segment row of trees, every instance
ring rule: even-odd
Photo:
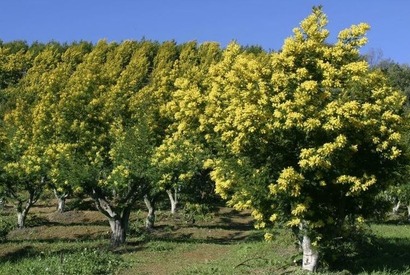
[[[120,44],[101,41],[94,46],[83,42],[65,46],[54,43],[29,48],[24,45],[8,44],[2,47],[3,88],[1,145],[2,145],[1,171],[3,190],[7,196],[16,201],[19,227],[23,227],[25,218],[30,208],[37,200],[46,187],[52,187],[62,206],[68,193],[84,193],[93,198],[99,211],[108,217],[113,234],[113,245],[124,243],[130,212],[137,199],[144,197],[149,205],[153,205],[158,192],[172,189],[201,171],[188,167],[192,163],[187,155],[177,169],[161,158],[161,147],[169,131],[169,126],[174,119],[166,110],[168,101],[175,89],[174,83],[189,67],[203,74],[220,54],[221,50],[217,44],[209,43],[198,46],[195,42],[178,45],[174,42],[156,43],[148,41],[126,41]],[[168,191],[175,205],[174,192]]]
[[[406,106],[407,111],[409,107],[410,91],[410,66],[406,64],[399,64],[391,60],[387,59],[383,59],[374,65],[374,69],[381,70],[383,74],[387,76],[387,80],[389,85],[396,89],[402,91],[407,96]],[[400,175],[405,178],[402,180],[407,183],[407,184],[396,184],[389,188],[387,195],[391,197],[392,200],[395,204],[393,208],[393,212],[397,213],[401,206],[406,206],[407,210],[407,217],[410,222],[410,184],[408,184],[408,178],[408,173],[404,173]],[[409,144],[409,138],[408,132],[404,138],[407,145]]]
[[[198,44],[193,42],[178,45],[174,42],[126,41],[119,44],[101,41],[94,45],[83,42],[66,45],[51,43],[45,45],[3,44],[0,48],[1,127],[0,138],[1,153],[0,166],[2,191],[16,202],[20,225],[24,224],[25,215],[47,185],[52,187],[63,202],[68,193],[85,193],[93,199],[97,207],[108,219],[111,227],[113,245],[119,245],[125,241],[129,215],[137,199],[144,199],[152,209],[159,192],[166,190],[171,199],[175,201],[173,188],[195,182],[209,174],[216,185],[215,191],[237,209],[251,208],[259,229],[278,223],[292,229],[299,241],[304,254],[303,267],[312,271],[316,268],[321,246],[374,214],[378,206],[377,196],[392,184],[399,184],[406,172],[404,95],[390,86],[382,71],[370,69],[358,50],[366,41],[365,34],[369,27],[363,23],[339,32],[337,43],[326,43],[329,33],[326,29],[327,19],[321,8],[315,8],[286,41],[280,51],[268,53],[257,47],[242,47],[232,42],[224,51],[215,43]]]

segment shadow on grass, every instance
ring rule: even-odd
[[[6,253],[0,258],[0,262],[16,262],[25,258],[32,257],[36,256],[38,253],[36,249],[32,246],[31,245],[28,245],[21,247],[13,251]]]
[[[406,218],[395,218],[397,219],[391,219],[383,222],[379,222],[376,224],[393,225],[410,225],[410,221]]]
[[[151,232],[147,232],[143,234],[143,243],[148,243],[152,241],[157,241],[173,243],[183,243],[190,244],[195,243],[212,244],[225,245],[229,245],[240,242],[242,243],[246,243],[258,241],[263,241],[263,236],[264,232],[260,231],[252,231],[246,232],[240,231],[224,232],[222,236],[217,233],[216,230],[214,234],[211,233],[202,237],[195,236],[194,232],[179,232],[179,230],[175,228],[173,230],[169,230],[163,231],[157,228]],[[188,229],[195,230],[195,228],[202,228],[194,226],[195,227],[183,228]]]
[[[356,266],[363,270],[368,272],[377,271],[382,271],[386,270],[391,272],[395,272],[401,274],[405,272],[409,272],[410,264],[410,238],[406,239],[386,238],[377,238],[373,247],[372,246],[369,251],[362,251],[361,256],[358,260]],[[355,268],[352,272],[360,271],[359,269]]]
[[[410,238],[393,238],[373,237],[371,242],[363,242],[352,251],[348,249],[342,256],[340,251],[335,252],[334,259],[330,269],[333,271],[339,271],[346,270],[354,274],[363,273],[370,274],[374,272],[393,274],[409,274],[410,270]]]
[[[66,205],[66,211],[80,210],[93,211],[97,211],[95,205],[94,201],[89,199],[85,199],[77,198],[78,199],[73,199],[68,201]]]
[[[92,233],[88,233],[84,234],[74,234],[74,238],[38,238],[31,242],[41,244],[48,243],[46,244],[63,243],[72,243],[90,241],[90,242],[103,240],[107,240],[107,244],[111,236],[107,233],[108,234]],[[15,244],[17,245],[19,244],[23,244],[28,242],[31,240],[23,239],[15,239],[11,240],[7,240],[3,243]]]
[[[218,221],[212,224],[207,224],[207,223],[195,225],[196,228],[213,229],[231,230],[240,231],[250,231],[254,229],[254,220],[250,217],[248,213],[242,213],[235,210],[231,210],[230,212],[216,213],[215,217]]]
[[[35,259],[48,257],[54,255],[58,255],[62,257],[75,253],[87,250],[88,251],[102,251],[111,252],[119,255],[138,252],[145,249],[144,246],[144,242],[138,241],[130,241],[123,245],[118,247],[112,247],[109,238],[104,243],[98,242],[92,242],[93,240],[88,240],[85,242],[81,242],[72,246],[73,241],[58,239],[51,240],[36,240],[36,242],[31,245],[26,245],[27,241],[8,241],[14,244],[14,248],[5,253],[2,253],[0,260],[0,264],[8,262],[14,264],[27,259]],[[60,246],[65,242],[71,245],[69,249]],[[57,247],[53,246],[56,242],[60,245]]]
[[[230,230],[241,231],[245,232],[246,231],[250,231],[254,229],[253,224],[253,223],[246,224],[242,223],[232,223],[228,225],[221,224],[209,225],[199,225],[201,224],[194,226],[197,228],[209,229],[210,230],[215,229]]]
[[[85,226],[83,227],[92,226],[103,226],[109,228],[109,224],[108,220],[100,221],[90,221],[86,219],[85,219],[81,222],[51,222],[49,221],[42,225],[53,225],[65,227],[76,226]]]
[[[49,218],[37,216],[38,215],[32,215],[30,216],[29,216],[26,223],[26,227],[30,228],[42,226],[61,226],[65,227],[74,226],[109,226],[108,220],[91,220],[87,218],[82,218],[82,220],[77,222],[68,220],[66,221],[55,221],[49,219]],[[61,213],[62,218],[65,213]]]
[[[5,254],[1,257],[0,262],[7,262],[16,263],[24,259],[42,257],[46,257],[51,254],[69,254],[81,250],[77,248],[73,249],[62,249],[48,253],[47,254],[31,245],[26,245],[14,251],[9,252]]]

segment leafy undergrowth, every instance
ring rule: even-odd
[[[300,254],[295,245],[294,240],[287,230],[277,229],[272,242],[264,242],[263,232],[254,230],[251,217],[247,212],[237,212],[229,208],[219,208],[216,212],[192,219],[181,213],[173,216],[165,212],[159,212],[156,226],[153,231],[148,232],[142,228],[144,213],[135,211],[131,217],[130,232],[126,245],[113,250],[109,245],[109,228],[106,219],[98,212],[91,209],[75,210],[56,214],[54,209],[45,205],[34,208],[28,222],[29,227],[21,230],[13,230],[7,235],[7,239],[0,244],[0,274],[180,274],[304,274],[300,269]],[[410,226],[405,224],[372,224],[373,235],[345,246],[342,254],[341,247],[335,248],[332,266],[323,263],[318,273],[329,274],[410,274]],[[2,215],[9,218],[9,214],[3,212]]]

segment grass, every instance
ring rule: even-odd
[[[22,230],[13,230],[7,235],[7,239],[0,244],[0,274],[179,274],[302,274],[299,264],[294,262],[300,255],[289,232],[279,228],[272,243],[263,241],[263,232],[254,230],[249,213],[244,212],[240,213],[228,208],[222,208],[208,216],[198,217],[194,223],[180,215],[173,216],[160,211],[155,231],[147,232],[141,228],[144,212],[133,212],[131,218],[131,230],[126,245],[113,250],[109,245],[109,229],[107,221],[99,212],[90,209],[72,210],[62,214],[56,213],[53,206],[41,205],[34,209],[28,221],[29,227]],[[371,224],[374,235],[363,241],[363,246],[352,249],[350,254],[343,255],[335,259],[336,266],[321,266],[319,273],[326,274],[410,274],[410,225],[405,223]],[[7,209],[2,215],[8,217]]]
[[[399,225],[391,224],[372,224],[372,230],[377,237],[373,246],[373,250],[368,252],[369,256],[360,260],[364,268],[373,272],[378,272],[381,270],[380,265],[384,265],[384,270],[390,270],[392,274],[410,274],[410,225],[403,224]]]
[[[252,230],[246,238],[239,240],[232,238],[223,241],[219,238],[203,238],[202,232],[188,240],[184,234],[167,240],[163,238],[158,239],[154,237],[142,245],[141,249],[131,253],[124,254],[124,259],[137,262],[119,274],[247,274],[254,273],[257,269],[260,275],[262,271],[268,274],[272,274],[272,271],[279,269],[287,270],[290,264],[293,270],[294,266],[289,259],[298,251],[293,246],[289,247],[286,245],[291,241],[284,231],[274,244],[262,241],[263,235],[259,232]],[[221,229],[214,234],[225,234]],[[207,230],[211,235],[213,230]]]
[[[19,255],[24,255],[24,258],[17,260],[19,261],[9,259],[0,266],[0,273],[5,275],[24,274],[108,274],[112,274],[124,263],[120,257],[120,256],[110,252],[93,249],[85,248],[81,250],[62,250],[58,252],[36,251],[31,246],[27,246],[22,250],[18,251]]]

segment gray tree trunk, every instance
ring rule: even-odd
[[[410,220],[410,204],[407,205],[408,217],[409,222]]]
[[[400,200],[398,200],[396,204],[393,208],[393,213],[396,214],[397,214],[397,213],[399,209],[401,204]]]
[[[302,269],[305,270],[312,272],[315,272],[317,268],[319,257],[319,253],[316,248],[315,250],[312,245],[311,240],[307,235],[303,236],[302,246],[303,256]]]
[[[25,227],[25,223],[26,215],[25,216],[24,212],[17,212],[17,226],[20,230],[21,229]]]
[[[13,196],[17,203],[16,205],[17,217],[17,225],[20,229],[25,227],[25,221],[28,213],[30,209],[37,201],[42,193],[42,189],[38,188],[31,188],[25,191],[29,192],[28,193],[28,199],[25,199],[21,197],[14,193],[13,192]],[[41,177],[41,183],[44,183],[45,179]]]
[[[127,225],[129,224],[124,224],[124,222],[122,219],[118,219],[112,218],[114,219],[109,219],[109,222],[112,233],[111,236],[111,240],[112,246],[117,247],[125,243],[126,237],[126,233]]]
[[[58,201],[57,212],[62,213],[65,211],[66,198],[64,197],[60,198],[58,198]]]
[[[109,222],[111,230],[112,235],[111,236],[111,243],[113,247],[117,247],[125,243],[126,239],[126,235],[128,227],[129,222],[130,208],[127,208],[123,210],[121,214],[116,214],[115,216],[114,214],[112,218],[109,218]]]
[[[36,202],[40,196],[42,190],[38,191],[32,190],[29,194],[29,198],[24,202],[23,200],[19,199],[17,201],[16,212],[17,210],[17,225],[20,229],[25,227],[25,223],[27,215],[30,209]],[[25,204],[24,206],[22,205]]]
[[[153,229],[155,221],[156,216],[155,215],[155,211],[154,202],[150,200],[148,196],[146,194],[144,197],[144,201],[146,206],[148,210],[148,213],[145,222],[145,227],[150,230]]]
[[[178,202],[178,195],[177,190],[178,189],[174,188],[174,194],[170,189],[166,190],[166,191],[170,200],[171,208],[171,214],[175,214]]]
[[[102,197],[99,197],[94,190],[94,200],[96,204],[97,209],[102,213],[108,218],[111,230],[111,243],[113,247],[117,247],[125,243],[126,239],[126,235],[128,227],[129,221],[130,212],[131,212],[132,203],[122,208],[116,208],[109,204],[108,200]]]
[[[58,193],[58,192],[55,188],[53,191],[55,196],[57,200],[57,212],[63,213],[65,210],[66,200],[68,196],[68,194],[66,193],[62,193],[64,194]]]
[[[21,202],[19,202],[17,206],[17,227],[20,229],[24,228],[27,215],[32,204],[29,202],[26,203],[25,207],[23,207],[23,203]]]

